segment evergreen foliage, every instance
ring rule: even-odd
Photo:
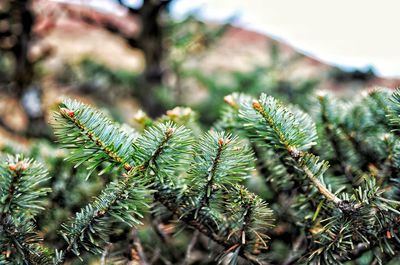
[[[371,250],[377,262],[381,264],[390,256],[394,256],[399,242],[395,239],[397,231],[391,230],[393,226],[397,226],[399,201],[393,200],[393,190],[397,190],[393,184],[397,170],[393,166],[397,141],[391,131],[390,125],[396,128],[397,91],[390,102],[390,93],[384,90],[373,90],[357,103],[345,104],[328,99],[326,94],[318,96],[321,109],[317,127],[308,115],[298,110],[284,106],[281,102],[269,96],[262,95],[259,100],[252,101],[246,96],[235,94],[225,98],[229,106],[224,112],[222,120],[233,130],[245,130],[245,135],[251,139],[256,138],[253,148],[257,150],[270,149],[279,157],[272,161],[265,161],[262,165],[265,172],[274,174],[266,176],[266,181],[278,194],[284,191],[288,184],[284,183],[280,186],[274,186],[272,182],[279,182],[282,175],[278,174],[281,169],[286,178],[292,176],[294,183],[293,189],[297,189],[301,194],[297,195],[293,205],[297,210],[294,215],[295,221],[304,218],[302,223],[305,227],[306,239],[301,239],[307,246],[300,255],[289,262],[314,262],[318,264],[341,264]],[[322,156],[335,158],[332,162],[339,165],[339,171],[330,169],[327,161],[321,159],[310,151],[310,147]],[[317,145],[317,130],[326,145]],[[331,190],[336,186],[336,192]]]
[[[141,136],[133,140],[126,135],[111,136],[119,130],[107,130],[102,127],[98,129],[100,125],[107,126],[107,120],[85,105],[67,100],[61,105],[60,114],[56,114],[56,121],[59,125],[55,128],[58,136],[62,137],[63,130],[69,125],[76,127],[75,131],[81,138],[75,137],[75,143],[81,143],[84,148],[98,146],[97,150],[102,154],[92,153],[88,156],[83,155],[77,162],[94,161],[105,162],[107,155],[113,165],[117,163],[127,171],[127,178],[138,179],[150,188],[155,189],[154,198],[159,201],[188,224],[208,235],[214,240],[226,246],[232,247],[227,239],[232,232],[230,226],[228,229],[220,227],[227,218],[217,206],[213,207],[211,203],[220,203],[219,196],[226,195],[228,188],[230,189],[246,175],[249,168],[248,164],[251,160],[251,155],[246,148],[240,146],[237,139],[229,135],[215,133],[207,134],[201,139],[194,152],[192,166],[189,170],[187,180],[182,182],[174,180],[189,158],[192,141],[190,131],[182,126],[178,127],[170,122],[157,124],[145,130]],[[64,236],[74,252],[78,254],[77,239],[88,251],[95,247],[90,233],[100,234],[102,227],[92,228],[92,222],[106,214],[115,215],[107,212],[112,211],[111,204],[115,203],[119,190],[113,190],[108,197],[103,194],[104,198],[98,199],[94,206],[89,206],[77,214],[73,226],[68,229],[68,235]],[[261,204],[256,198],[248,198],[249,202],[245,205],[245,209],[253,204]],[[122,143],[130,143],[133,151],[128,153],[120,151],[126,149]],[[234,252],[253,260],[248,252],[239,252],[235,247]],[[266,219],[265,224],[267,228],[271,213],[264,210]],[[256,232],[260,228],[254,228],[255,233],[266,242],[266,236]],[[86,244],[82,239],[86,237],[90,239],[90,245]],[[253,211],[246,212],[247,218],[252,218]],[[96,122],[85,117],[100,117]],[[75,149],[82,152],[82,147],[76,144]],[[137,205],[140,201],[130,201],[130,205]],[[71,147],[69,141],[63,140],[67,147]],[[227,204],[223,209],[234,209]],[[76,153],[72,151],[71,158],[76,157]],[[195,181],[201,179],[207,179],[207,182]],[[249,197],[256,196],[249,193],[244,193]],[[69,128],[68,132],[74,132],[73,128]],[[119,215],[119,219],[126,221],[123,217]],[[253,223],[258,225],[261,220]],[[257,209],[254,214],[260,214]],[[248,238],[255,238],[254,234]],[[186,190],[187,185],[191,188]],[[221,189],[222,195],[218,194]],[[124,200],[124,204],[129,202]]]
[[[20,156],[8,157],[3,163],[0,168],[0,190],[2,206],[1,209],[2,216],[9,214],[14,216],[21,215],[31,216],[37,214],[38,211],[43,209],[43,201],[41,200],[50,190],[42,186],[48,179],[47,173],[42,165],[29,159],[24,159]]]
[[[62,264],[78,256],[84,260],[86,253],[107,256],[110,244],[118,242],[121,234],[129,233],[133,238],[139,262],[143,251],[136,238],[144,223],[160,219],[178,222],[184,230],[194,229],[220,246],[213,251],[215,262],[263,264],[358,264],[362,258],[381,265],[397,259],[400,247],[399,230],[400,210],[398,175],[400,162],[398,138],[400,95],[386,90],[372,90],[353,102],[341,102],[324,93],[319,93],[309,114],[294,106],[286,105],[274,97],[262,94],[257,101],[243,94],[233,94],[225,97],[226,105],[220,119],[210,131],[200,134],[188,128],[199,130],[193,113],[176,109],[155,121],[143,116],[142,131],[137,131],[125,125],[119,125],[94,108],[68,98],[61,102],[52,122],[60,144],[69,150],[67,157],[69,167],[76,167],[76,176],[91,174],[92,178],[79,180],[87,183],[101,181],[105,186],[88,204],[64,220],[59,232],[66,241],[55,248],[45,245],[36,227],[36,220],[50,201],[45,199],[53,182],[40,163],[17,156],[3,157],[0,169],[0,192],[1,196],[0,235],[1,264]],[[259,196],[255,194],[251,181],[263,177],[267,191]],[[275,256],[277,246],[289,237],[291,242],[286,244],[288,255],[281,257]],[[81,164],[88,169],[80,173]]]
[[[5,158],[3,156],[0,166],[0,192],[1,196],[0,221],[0,252],[2,257],[0,260],[6,264],[50,264],[50,260],[46,251],[41,244],[41,239],[35,230],[33,219],[43,207],[44,202],[43,198],[50,190],[43,185],[48,179],[47,173],[42,165],[29,159],[25,159],[18,155]]]

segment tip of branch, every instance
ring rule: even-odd
[[[60,108],[61,113],[68,116],[68,117],[73,118],[75,114],[74,111],[71,110],[66,108]]]
[[[321,100],[329,93],[325,90],[318,90],[316,93],[317,98],[320,100]]]
[[[126,171],[130,171],[132,168],[132,166],[127,163],[125,164],[123,165],[125,166],[123,166]]]
[[[192,109],[191,108],[175,107],[175,108],[166,112],[166,115],[172,118],[185,117],[189,116],[192,113]]]
[[[22,162],[20,168],[23,172],[24,171],[28,168],[29,164],[25,162]]]
[[[17,165],[15,164],[9,164],[9,169],[12,171],[17,171]]]
[[[291,146],[290,145],[287,149],[291,157],[296,158],[300,157],[301,153],[301,151],[300,151],[295,147]]]
[[[232,96],[233,95],[228,95],[224,97],[224,102],[231,106],[232,107],[237,108],[237,104],[234,100]]]
[[[133,118],[134,120],[135,121],[139,123],[141,123],[147,120],[148,118],[147,114],[143,111],[142,110],[138,110],[134,116]]]
[[[171,136],[173,134],[174,130],[174,128],[170,128],[172,127],[168,128],[166,132],[168,136]]]
[[[219,138],[218,141],[218,145],[221,146],[225,144],[226,142],[223,138]]]
[[[389,140],[391,136],[389,133],[385,133],[383,136],[383,140],[385,141],[389,141]]]
[[[377,89],[373,87],[370,87],[370,89],[369,87],[367,91],[368,95],[369,96],[370,96],[374,94],[376,91],[377,93]]]
[[[29,166],[29,164],[25,162],[21,161],[16,164],[14,163],[9,164],[9,170],[14,172],[19,171],[25,171]]]
[[[253,100],[252,105],[255,110],[259,111],[263,110],[262,109],[261,105],[258,100]]]

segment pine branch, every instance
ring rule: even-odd
[[[124,162],[130,160],[130,168],[124,167],[128,172],[128,179],[140,180],[151,188],[155,188],[154,199],[160,202],[185,222],[224,246],[229,250],[237,243],[227,239],[230,232],[224,228],[224,222],[227,218],[223,213],[229,212],[230,204],[225,205],[225,210],[220,211],[219,200],[220,196],[227,196],[234,185],[244,179],[248,175],[252,158],[250,150],[239,142],[237,138],[225,133],[214,133],[206,134],[197,144],[187,180],[178,178],[189,162],[193,140],[190,131],[182,127],[178,127],[170,122],[152,125],[139,137],[132,142],[132,154],[126,153]],[[65,120],[66,118],[70,127],[67,131],[78,130],[80,136],[84,136],[69,147],[80,150],[84,147],[93,146],[99,137],[93,137],[87,132],[93,132],[100,120],[104,123],[102,116],[88,107],[77,104],[78,108],[60,109]],[[78,253],[78,249],[82,247],[95,250],[97,246],[91,243],[77,241],[81,238],[90,238],[86,228],[94,226],[92,222],[101,225],[100,219],[109,211],[116,200],[106,200],[101,211],[97,203],[84,209],[69,228],[75,231],[72,237],[67,237],[71,249]],[[247,229],[248,238],[265,237],[258,234],[256,223],[260,222],[269,226],[271,218],[271,213],[254,194],[246,193],[248,198],[255,202],[255,207],[259,207],[266,214],[254,215],[260,211],[249,211],[249,218],[261,218]],[[112,149],[115,145],[111,137],[101,141],[101,150],[110,150],[117,154],[119,149]],[[255,263],[257,259],[244,246],[241,251],[234,249],[240,255]],[[61,131],[57,134],[66,145],[70,140],[69,135],[65,136],[66,131]],[[116,165],[120,156],[111,155],[107,152],[109,160]],[[91,113],[85,120],[76,118],[83,113]],[[110,130],[109,123],[102,130]],[[77,242],[81,245],[74,249]],[[110,194],[117,194],[114,189]],[[233,203],[234,198],[229,197]],[[194,211],[199,213],[196,217]],[[125,221],[125,216],[120,219]],[[185,187],[190,187],[187,191]]]
[[[268,184],[274,192],[279,192],[279,189],[284,187],[292,180],[297,181],[293,176],[296,172],[294,166],[287,160],[285,156],[273,150],[270,146],[266,145],[265,140],[254,138],[250,142],[251,148],[256,158],[257,163],[257,167],[261,175],[264,177]],[[251,127],[245,127],[243,120],[239,116],[240,111],[250,105],[252,101],[251,97],[244,94],[234,93],[224,97],[224,101],[228,104],[224,106],[221,120],[217,121],[216,128],[237,133],[243,138],[250,138],[251,136],[258,135],[257,131]]]
[[[209,206],[211,193],[213,189],[217,189],[214,186],[217,170],[218,167],[221,160],[222,150],[225,143],[223,138],[219,138],[221,139],[218,144],[219,146],[216,153],[214,159],[213,157],[211,168],[209,167],[210,168],[208,173],[205,178],[207,181],[203,190],[204,194],[201,198],[199,204],[199,205],[196,211],[195,217],[196,219],[198,213],[204,206],[208,207]],[[197,168],[198,164],[197,166],[196,164],[196,170]]]
[[[141,265],[149,265],[149,262],[148,262],[145,254],[139,237],[136,231],[134,230],[131,231],[131,235],[133,242],[133,246],[135,250],[136,250],[139,257],[139,261]]]
[[[386,130],[390,128],[390,115],[392,110],[395,106],[397,100],[393,100],[394,92],[390,89],[386,89],[380,88],[378,89],[373,89],[368,91],[368,96],[364,99],[365,103],[369,108],[371,115],[372,119],[371,126],[377,128],[377,126],[382,127]]]
[[[377,187],[369,181],[365,187],[355,190],[353,195],[341,194],[340,198],[329,190],[325,184],[322,177],[328,166],[328,162],[320,161],[318,157],[308,152],[299,150],[288,137],[298,134],[296,126],[285,127],[280,125],[290,119],[283,115],[279,116],[275,114],[286,111],[273,109],[282,107],[272,101],[268,101],[269,106],[264,106],[262,100],[253,102],[253,111],[259,115],[253,118],[241,109],[239,112],[245,120],[245,127],[250,135],[260,140],[263,144],[274,148],[276,152],[283,151],[292,161],[285,159],[282,163],[286,166],[290,166],[294,162],[295,170],[300,170],[312,184],[331,204],[323,204],[322,200],[316,210],[313,217],[314,225],[310,229],[312,240],[308,248],[311,252],[307,254],[309,259],[304,262],[313,262],[325,264],[335,264],[348,259],[348,253],[351,253],[353,244],[364,243],[370,249],[378,245],[383,246],[384,252],[393,255],[397,242],[391,239],[396,232],[398,225],[394,225],[399,207],[398,202],[387,199],[381,196],[385,190],[378,192]],[[264,122],[264,133],[257,123],[256,118]],[[310,194],[305,193],[305,196],[311,197],[307,201],[312,199]],[[285,132],[281,130],[295,130],[290,132]],[[285,161],[289,161],[289,165],[285,165]]]
[[[109,166],[103,170],[100,174],[104,173],[111,169],[121,165],[127,170],[131,169],[134,163],[131,156],[134,152],[132,145],[138,134],[134,133],[127,133],[119,126],[114,123],[101,113],[96,111],[84,104],[66,98],[60,106],[60,111],[54,114],[53,128],[61,144],[66,148],[73,149],[68,158],[68,160],[74,163],[76,167],[87,161],[89,165],[88,169],[90,170],[89,175],[103,162],[110,162]]]
[[[101,248],[95,240],[99,238],[105,241],[111,224],[116,221],[125,223],[131,226],[135,226],[141,224],[141,219],[150,202],[147,189],[145,189],[135,177],[137,173],[132,171],[130,174],[125,174],[122,179],[117,182],[109,184],[102,193],[95,201],[81,210],[71,222],[70,224],[64,225],[62,234],[68,245],[64,252],[64,256],[71,252],[79,256],[82,249],[96,253],[100,253]]]
[[[349,106],[345,111],[341,110],[337,115],[341,117],[341,121],[336,122],[338,128],[345,138],[342,141],[344,147],[347,141],[353,146],[353,152],[350,151],[347,157],[348,163],[352,163],[352,159],[356,167],[353,171],[357,171],[357,167],[366,173],[372,169],[370,168],[380,168],[381,161],[384,159],[384,152],[381,148],[383,145],[381,134],[386,133],[390,127],[386,116],[389,112],[390,107],[392,104],[389,100],[387,91],[373,90],[363,97],[361,101],[351,105],[347,104]]]
[[[301,153],[298,157],[294,157],[298,162],[298,163],[305,173],[307,177],[325,198],[334,203],[341,206],[342,200],[330,191],[323,182],[322,176],[329,166],[328,162],[324,161],[319,162],[319,157],[314,156],[313,154],[307,153]]]
[[[256,244],[252,241],[243,240],[232,236],[237,230],[236,224],[237,220],[230,219],[229,217],[243,212],[246,207],[242,200],[248,200],[248,205],[254,205],[254,210],[248,211],[248,219],[257,220],[246,225],[247,238],[264,238],[264,243],[268,240],[264,233],[259,233],[257,222],[264,230],[269,227],[272,213],[257,196],[235,186],[246,176],[249,169],[249,164],[252,160],[250,150],[236,138],[228,134],[215,132],[206,134],[201,138],[196,146],[192,165],[188,172],[188,190],[184,192],[183,197],[177,199],[176,194],[161,190],[155,193],[155,199],[159,201],[182,221],[201,232],[227,249],[223,258],[230,253],[244,257],[256,264],[260,263],[252,253],[259,251],[262,244]],[[243,244],[245,246],[237,248]]]
[[[300,112],[294,113],[285,107],[278,101],[272,97],[262,94],[259,101],[255,100],[252,102],[252,106],[244,106],[244,109],[239,112],[245,123],[244,126],[251,133],[250,137],[262,140],[268,145],[272,146],[276,150],[283,150],[298,164],[306,176],[317,188],[323,196],[330,201],[338,205],[343,201],[327,189],[321,180],[323,174],[329,166],[325,161],[318,163],[318,157],[303,151],[308,149],[314,144],[317,137],[316,132],[315,125],[309,116]]]
[[[95,111],[80,103],[74,102],[73,110],[60,109],[60,111],[68,121],[73,121],[69,125],[69,131],[74,131],[84,136],[68,147],[76,148],[75,153],[89,147],[103,151],[98,160],[107,159],[112,165],[121,164],[129,173],[118,182],[110,184],[94,202],[83,209],[76,216],[69,225],[65,225],[63,234],[68,244],[67,249],[63,252],[65,257],[70,251],[79,256],[81,249],[97,252],[101,249],[94,238],[105,238],[107,234],[107,226],[111,218],[133,225],[141,223],[135,215],[140,218],[147,207],[145,198],[148,193],[142,184],[153,183],[155,173],[161,171],[162,173],[156,175],[159,180],[165,174],[169,173],[174,164],[182,161],[173,153],[178,151],[180,155],[185,154],[184,150],[190,143],[190,132],[182,127],[177,127],[171,123],[160,124],[149,129],[134,142],[123,143],[131,147],[125,147],[120,144],[115,143],[113,138],[117,133],[117,140],[131,137],[120,131],[115,132],[111,130],[119,130],[111,122]],[[59,136],[63,143],[68,144],[71,134],[65,136],[60,129]],[[59,124],[55,124],[59,129],[65,120],[58,120]],[[176,139],[184,142],[184,145],[175,143]],[[99,131],[99,123],[106,124]],[[102,132],[111,131],[109,135]],[[124,161],[130,161],[129,166]],[[131,150],[122,152],[121,150]]]
[[[347,210],[342,212],[335,212],[335,209],[328,205],[328,211],[330,217],[318,223],[311,229],[313,236],[313,252],[308,256],[309,261],[321,262],[323,264],[342,264],[342,262],[350,259],[354,259],[353,255],[358,251],[353,252],[354,246],[361,246],[362,249],[372,249],[378,246],[382,254],[394,255],[394,249],[399,247],[399,240],[394,238],[397,230],[399,226],[397,221],[400,216],[399,208],[400,202],[388,199],[384,195],[385,191],[378,186],[375,178],[370,178],[365,180],[363,184],[354,191],[352,197],[345,196],[343,203],[347,203]],[[322,222],[325,225],[321,226]]]
[[[170,211],[175,215],[179,217],[179,220],[185,223],[191,227],[197,230],[215,242],[222,246],[226,248],[226,254],[231,253],[232,249],[236,251],[237,241],[228,239],[230,232],[222,231],[215,225],[215,221],[208,218],[201,217],[195,220],[194,215],[184,214],[185,210],[184,203],[177,205],[174,201],[175,198],[172,199],[167,197],[164,193],[156,192],[154,195],[156,200],[160,202]],[[258,255],[244,249],[240,249],[238,253],[239,255],[253,264],[263,264]],[[261,213],[264,210],[270,213],[261,215],[264,219],[258,221],[261,222],[265,222],[261,227],[264,229],[271,226],[270,222],[272,213],[270,209],[265,207],[266,208],[259,208]],[[202,220],[200,223],[198,219]],[[226,208],[230,207],[232,206],[230,205]],[[218,232],[224,232],[221,234]],[[223,256],[219,258],[223,258]]]
[[[18,155],[14,157],[9,156],[5,163],[3,161],[0,165],[0,220],[7,215],[17,216],[24,215],[30,216],[36,214],[39,210],[43,209],[44,202],[42,198],[51,190],[41,185],[49,179],[47,172],[42,165],[30,159],[25,159]]]
[[[229,194],[227,200],[228,202],[232,201],[234,203],[227,203],[227,208],[231,215],[231,222],[234,226],[229,236],[234,241],[238,244],[238,247],[243,248],[252,253],[260,254],[262,250],[268,249],[267,243],[270,237],[266,233],[269,228],[273,226],[271,225],[272,217],[272,211],[268,208],[266,203],[260,198],[243,187],[239,185],[235,185]]]
[[[41,244],[42,240],[35,231],[32,219],[43,207],[45,202],[43,197],[51,190],[42,186],[49,178],[47,172],[41,164],[29,159],[25,159],[19,155],[15,156],[8,156],[6,160],[0,162],[0,253],[3,257],[5,262],[9,262],[13,264],[50,264],[50,257],[49,250],[45,249]]]
[[[188,172],[188,180],[192,188],[189,192],[194,200],[194,206],[196,210],[195,217],[196,219],[199,212],[205,207],[209,207],[210,200],[213,196],[217,196],[218,191],[224,190],[233,185],[244,180],[252,167],[250,163],[253,161],[252,155],[248,147],[242,144],[237,137],[228,134],[218,133],[207,133],[199,140],[195,148],[196,155]]]
[[[169,185],[174,186],[178,180],[176,178],[176,174],[179,174],[179,167],[181,171],[189,161],[191,147],[193,140],[191,132],[183,126],[179,126],[179,127],[172,122],[168,122],[164,123],[160,123],[148,128],[133,144],[134,152],[133,154],[136,167],[143,172],[144,176],[148,178],[150,182],[156,186]]]
[[[131,153],[124,153],[124,161],[129,161],[130,168],[125,167],[128,173],[129,178],[138,179],[158,190],[153,196],[185,222],[229,249],[235,244],[226,239],[230,232],[220,228],[226,219],[218,209],[218,197],[226,195],[233,185],[241,181],[247,176],[251,166],[252,157],[247,147],[240,144],[237,138],[223,133],[206,134],[197,144],[191,168],[188,172],[190,188],[187,192],[182,192],[182,182],[177,177],[189,162],[191,146],[193,142],[190,131],[182,127],[178,127],[170,122],[150,126],[140,137],[133,141]],[[111,137],[107,138],[103,137],[99,145],[100,134],[95,131],[99,123],[105,124],[100,131],[109,131],[112,124],[95,111],[79,103],[68,103],[68,108],[61,109],[61,119],[56,120],[58,128],[66,123],[68,129],[58,129],[58,136],[65,145],[80,150],[93,146],[109,156],[107,158],[116,166],[122,156],[114,156],[120,149],[113,149],[114,145]],[[76,232],[69,240],[70,250],[77,243],[83,232],[103,215],[96,203],[94,207],[89,207],[78,214],[75,223],[80,225],[68,227]],[[250,260],[256,260],[249,251],[242,249],[239,254]],[[214,214],[209,215],[207,211],[199,211],[199,218],[195,217],[193,211],[205,207]],[[78,133],[80,140],[75,136],[66,135],[66,131]],[[82,245],[88,249],[96,249],[97,245]],[[267,216],[271,215],[268,209],[264,206],[259,209],[266,209]],[[113,204],[114,200],[108,200],[105,206]],[[269,224],[270,217],[264,220]],[[227,204],[225,212],[230,208]],[[74,144],[67,145],[71,140]],[[194,191],[201,192],[194,195]],[[257,231],[256,227],[251,230]],[[100,157],[104,159],[104,154]]]
[[[312,146],[316,144],[317,135],[316,132],[315,125],[309,116],[301,111],[291,112],[273,97],[262,94],[259,101],[253,101],[252,106],[244,106],[244,109],[240,111],[240,116],[245,121],[244,125],[246,129],[252,126],[253,130],[262,135],[251,135],[268,141],[276,149],[280,149],[306,151]]]
[[[400,90],[396,90],[392,95],[391,100],[392,104],[389,109],[389,113],[388,116],[389,120],[389,124],[392,126],[393,130],[395,133],[399,131],[400,129]]]
[[[10,264],[26,264],[41,265],[52,264],[48,254],[48,250],[44,248],[41,244],[42,239],[37,234],[34,230],[34,225],[27,217],[20,217],[14,218],[9,215],[0,221],[0,264],[3,258],[5,262],[10,262]]]
[[[353,176],[350,170],[350,166],[346,163],[346,159],[343,153],[342,148],[340,144],[340,140],[337,136],[335,130],[335,125],[331,120],[330,116],[331,110],[331,106],[327,96],[321,95],[318,98],[321,108],[321,118],[325,134],[327,138],[331,145],[335,155],[334,160],[340,167],[341,171],[346,177],[350,183],[353,183]]]

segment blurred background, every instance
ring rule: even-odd
[[[202,125],[210,126],[217,118],[225,95],[237,91],[255,95],[266,92],[291,102],[305,106],[307,95],[318,89],[332,90],[343,96],[374,86],[396,87],[400,83],[397,78],[400,74],[397,49],[400,39],[395,37],[396,1],[390,1],[378,7],[376,1],[337,1],[329,3],[314,0],[296,1],[206,1],[173,0],[169,1],[149,0],[32,0],[28,1],[2,0],[0,6],[0,126],[2,139],[20,137],[17,141],[24,141],[34,137],[53,139],[47,121],[51,108],[62,95],[67,95],[108,109],[117,120],[134,125],[134,119],[146,115],[156,117],[177,106],[191,107],[197,114]]]

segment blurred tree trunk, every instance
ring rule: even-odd
[[[164,48],[163,43],[163,28],[160,19],[167,6],[170,1],[159,1],[145,0],[142,7],[139,9],[138,13],[141,23],[141,31],[137,39],[137,46],[142,49],[145,60],[145,67],[144,72],[139,83],[140,87],[140,91],[139,96],[142,103],[148,114],[153,117],[156,117],[160,115],[165,111],[158,101],[155,95],[155,89],[162,85],[163,79],[163,68],[162,70]]]
[[[127,34],[117,25],[112,21],[99,20],[89,15],[78,12],[72,9],[67,11],[72,18],[78,19],[88,24],[101,27],[113,34],[118,36],[125,40],[130,47],[139,49],[143,52],[145,64],[145,68],[137,84],[132,84],[138,86],[136,94],[146,112],[152,117],[156,117],[164,113],[165,109],[160,103],[156,96],[155,90],[163,84],[163,64],[165,47],[164,46],[164,27],[162,21],[162,17],[167,11],[168,6],[172,0],[144,0],[142,6],[138,8],[132,7],[122,0],[117,0],[118,3],[128,11],[132,18],[137,18],[140,25],[140,30],[138,34]]]
[[[25,89],[32,83],[33,79],[33,66],[28,57],[32,31],[32,29],[34,22],[34,16],[30,10],[31,6],[30,1],[22,1],[10,1],[11,22],[12,23],[11,27],[19,27],[19,30],[14,32],[16,41],[14,46],[11,49],[15,59],[13,75],[13,80],[14,82],[16,95],[20,98],[22,97]]]
[[[50,131],[44,116],[42,109],[42,103],[41,98],[42,92],[39,86],[33,86],[34,76],[34,63],[29,57],[29,53],[34,37],[32,30],[35,22],[35,17],[32,11],[32,1],[28,0],[9,0],[1,3],[0,20],[4,25],[0,32],[0,48],[4,51],[10,53],[14,59],[11,77],[11,81],[13,89],[13,94],[17,97],[27,116],[28,123],[26,129],[23,134],[29,137],[50,137]]]
[[[138,82],[138,96],[146,112],[152,117],[157,117],[164,113],[165,109],[160,103],[156,96],[155,90],[163,83],[163,57],[165,49],[163,42],[163,38],[164,28],[161,20],[172,0],[144,0],[142,6],[138,9],[130,7],[123,0],[118,0],[118,3],[127,9],[130,14],[137,17],[140,23],[140,33],[136,36],[122,36],[132,48],[137,48],[142,50],[144,56],[145,68],[143,73]]]

